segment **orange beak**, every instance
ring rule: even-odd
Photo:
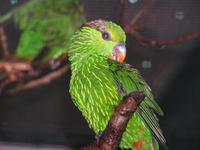
[[[118,44],[113,48],[112,53],[110,57],[110,59],[117,61],[121,63],[125,60],[126,54],[126,48],[124,44]]]

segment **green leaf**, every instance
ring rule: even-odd
[[[23,59],[33,60],[40,52],[44,45],[43,38],[43,37],[42,33],[38,32],[35,32],[31,30],[26,30],[28,31],[24,31],[21,36],[19,44],[16,52],[16,56]]]

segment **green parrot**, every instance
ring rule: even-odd
[[[78,28],[85,22],[85,18],[83,14],[83,8],[81,4],[80,5],[80,0],[31,0],[26,2],[20,6],[13,9],[4,15],[0,16],[0,23],[4,22],[12,17],[17,24],[21,32],[19,42],[17,46],[16,55],[16,59],[21,59],[25,60],[32,61],[40,57],[39,61],[40,60],[45,63],[49,61],[57,58],[62,55],[66,53],[69,47],[69,41],[71,37]]]
[[[134,91],[143,91],[145,95],[145,99],[141,104],[130,120],[120,142],[120,148],[124,149],[143,150],[158,150],[159,146],[158,141],[165,146],[165,139],[159,126],[156,114],[163,115],[163,112],[156,102],[155,102],[150,88],[138,72],[138,71],[131,66],[123,62],[126,55],[126,50],[125,45],[126,37],[124,32],[121,27],[114,23],[109,21],[100,20],[96,20],[87,23],[78,31],[74,35],[71,39],[70,47],[68,53],[71,64],[72,75],[70,82],[70,93],[73,101],[87,121],[90,128],[92,128],[97,135],[103,132],[114,111],[116,106],[120,103],[124,96]]]

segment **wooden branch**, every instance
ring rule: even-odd
[[[137,109],[137,108],[144,98],[146,96],[142,93],[144,92],[133,92],[123,98],[122,102],[117,106],[115,111],[112,116],[106,128],[98,140],[97,140],[93,143],[85,147],[81,148],[81,150],[115,150],[118,148],[122,135],[126,128],[128,122],[133,114]]]
[[[22,61],[20,62],[21,61],[16,62],[2,61],[0,61],[0,70],[5,70],[9,72],[13,70],[14,68],[14,70],[23,71],[27,71],[32,70],[32,66],[30,62],[25,62],[27,61],[23,62]]]
[[[123,28],[124,26],[124,21],[125,7],[125,0],[119,0],[119,23]]]
[[[8,58],[9,56],[9,50],[8,46],[7,37],[3,26],[1,24],[0,29],[0,44],[2,48],[3,56],[3,57]]]
[[[143,44],[155,46],[161,47],[169,45],[176,45],[183,44],[185,42],[190,41],[194,39],[200,38],[200,32],[195,32],[191,34],[182,36],[174,39],[164,40],[148,39],[142,36],[138,31],[134,30],[129,30],[127,33],[131,35],[139,42]]]
[[[33,69],[30,63],[28,62],[12,62],[4,61],[0,61],[0,72],[3,76],[1,77],[3,77],[0,81],[0,93],[1,95],[3,91],[4,93],[4,89],[8,86],[19,81],[23,76],[23,72],[25,72],[32,71]]]
[[[132,28],[138,24],[139,20],[145,16],[143,15],[146,15],[152,7],[153,7],[157,0],[146,0],[147,2],[144,6],[136,15],[132,17],[131,21],[124,27],[125,32],[127,32]]]
[[[49,64],[42,65],[38,63],[33,64],[27,61],[0,61],[0,95],[3,94],[12,94],[37,87],[42,85],[47,84],[53,80],[54,80],[62,76],[69,68],[69,66],[64,67],[60,68],[61,63],[65,60],[66,60],[67,55],[64,55],[53,61],[59,64],[59,66],[55,66],[58,68],[52,68],[51,63]],[[42,71],[43,70],[47,68],[52,69],[50,73],[43,76],[40,76]],[[38,79],[33,79],[33,78],[37,78]],[[14,85],[12,88],[12,84]],[[7,87],[11,86],[10,87],[10,88]],[[29,81],[26,80],[28,79]]]
[[[15,88],[7,90],[6,93],[11,94],[13,94],[27,90],[32,89],[36,87],[40,87],[39,86],[47,84],[56,79],[60,77],[66,73],[69,69],[70,67],[67,65],[59,69],[44,76],[38,79],[34,80],[31,81],[23,85],[19,86],[18,86]]]
[[[143,44],[155,46],[162,47],[168,45],[176,45],[181,44],[185,42],[190,41],[194,39],[200,38],[200,32],[195,32],[188,35],[186,35],[173,39],[166,40],[162,40],[150,39],[146,38],[139,33],[140,28],[137,23],[138,23],[141,18],[153,7],[157,0],[149,0],[144,6],[131,20],[124,28],[124,29],[126,33],[131,35],[139,42]],[[120,18],[122,19],[123,17],[121,16]],[[123,4],[121,1],[121,5]],[[120,0],[122,1],[124,0]],[[122,6],[119,8],[121,8]]]

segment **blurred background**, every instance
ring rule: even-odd
[[[127,57],[126,62],[132,65],[139,70],[152,89],[156,99],[165,112],[165,116],[160,118],[160,123],[167,141],[168,146],[172,150],[200,150],[200,108],[200,39],[195,39],[173,45],[164,45],[161,47],[141,44],[130,35],[127,35]],[[27,149],[31,147],[34,149],[76,149],[89,143],[94,140],[94,134],[88,127],[86,122],[81,114],[73,104],[68,91],[70,76],[70,71],[57,80],[50,83],[50,84],[12,95],[4,95],[0,96],[0,149],[6,150],[9,149]],[[172,40],[196,32],[200,32],[200,0],[175,0],[157,1],[152,8],[140,21],[140,26],[142,26],[141,34],[147,39],[168,40]],[[100,19],[110,20],[119,23],[119,18],[120,8],[119,1],[113,0],[81,0],[80,3],[84,9],[84,15],[87,21],[102,18]],[[1,23],[5,28],[8,40],[10,50],[15,51],[21,32],[16,24],[11,19],[5,23]],[[126,5],[124,13],[124,24],[128,23],[131,19],[134,16],[147,4],[148,0],[126,0]],[[0,11],[0,16],[24,4],[27,0],[1,0]]]

